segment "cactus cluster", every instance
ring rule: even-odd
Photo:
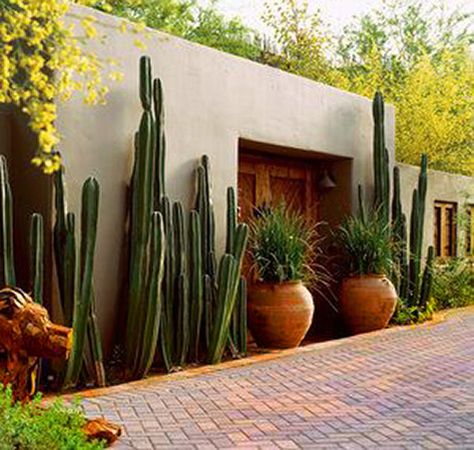
[[[430,296],[432,281],[432,268],[434,257],[434,249],[431,245],[428,249],[426,261],[423,269],[423,236],[427,186],[427,155],[422,155],[420,171],[417,188],[413,190],[409,230],[408,234],[406,217],[401,208],[400,189],[400,176],[398,168],[394,168],[394,181],[392,207],[392,221],[393,239],[396,244],[396,251],[394,256],[395,268],[394,280],[398,289],[399,295],[409,306],[418,307],[423,310],[427,306]]]
[[[394,268],[392,279],[400,297],[407,305],[425,309],[429,300],[432,281],[432,267],[434,256],[434,248],[429,248],[426,262],[423,269],[423,239],[427,182],[427,155],[422,155],[420,171],[417,187],[413,191],[409,230],[406,216],[403,212],[401,200],[400,173],[399,168],[395,167],[393,173],[393,195],[391,205],[391,238],[395,243],[393,256]],[[385,145],[384,130],[384,101],[381,92],[376,92],[373,102],[374,134],[373,156],[374,178],[374,208],[379,211],[388,224],[390,220],[390,185],[388,152]]]
[[[234,353],[246,353],[246,306],[245,283],[240,280],[241,266],[247,240],[248,230],[246,225],[237,224],[237,212],[233,188],[228,191],[228,229],[226,252],[218,265],[216,260],[215,221],[212,202],[209,158],[204,155],[196,171],[197,187],[195,206],[187,214],[181,202],[172,202],[166,194],[165,185],[165,148],[163,90],[160,79],[152,80],[150,59],[144,55],[140,61],[140,97],[143,110],[140,128],[136,135],[134,168],[132,178],[129,238],[129,286],[126,339],[125,344],[128,366],[133,368],[130,376],[137,378],[144,376],[150,367],[137,367],[137,361],[145,359],[151,364],[157,342],[162,364],[167,372],[188,364],[206,361],[214,363],[220,360],[227,347],[234,349]],[[146,290],[147,281],[143,274],[149,273],[155,258],[150,254],[149,241],[150,216],[157,213],[162,220],[161,235],[162,267],[160,273],[161,296],[153,299]],[[153,313],[160,312],[153,325],[147,328],[141,323],[149,317],[144,311],[152,305]],[[148,353],[146,358],[135,355]],[[144,334],[139,336],[142,329]]]
[[[63,382],[65,386],[72,386],[77,384],[82,370],[86,370],[88,376],[94,379],[97,386],[105,386],[105,374],[103,362],[102,345],[96,317],[93,281],[94,260],[97,232],[99,201],[99,185],[96,179],[92,177],[88,178],[83,185],[82,192],[80,241],[79,254],[77,254],[75,213],[67,211],[64,175],[64,167],[54,174],[56,220],[54,226],[53,238],[59,293],[65,325],[73,328],[73,345]]]

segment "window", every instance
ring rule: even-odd
[[[468,205],[467,210],[467,219],[466,240],[466,256],[474,256],[474,205]]]
[[[456,215],[457,209],[457,204],[455,203],[435,201],[434,222],[434,240],[436,257],[449,257],[456,256],[457,240]]]

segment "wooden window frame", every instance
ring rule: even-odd
[[[457,202],[435,201],[434,208],[434,243],[436,256],[442,258],[457,257]],[[451,223],[449,223],[449,216],[451,216]]]
[[[474,204],[468,204],[466,212],[467,214],[466,238],[465,243],[466,241],[466,257],[474,257]]]

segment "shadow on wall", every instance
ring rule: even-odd
[[[52,178],[44,174],[30,163],[37,146],[36,138],[29,128],[26,116],[17,109],[0,105],[0,153],[7,158],[10,180],[13,196],[14,245],[17,285],[27,291],[31,290],[30,282],[29,245],[28,240],[30,225],[30,216],[34,213],[40,213],[44,218],[45,242],[44,250],[45,256],[45,272],[44,299],[51,299],[52,259],[50,235],[49,231],[52,225],[51,208],[52,190]]]

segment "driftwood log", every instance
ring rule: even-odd
[[[8,287],[0,290],[0,383],[4,385],[11,385],[14,399],[23,402],[29,400],[35,392],[35,373],[40,358],[53,358],[68,359],[72,345],[72,329],[51,322],[47,310],[32,300],[30,296],[18,288]],[[91,439],[105,439],[109,444],[115,441],[121,434],[121,428],[102,419],[91,419],[84,428],[86,435]]]
[[[72,329],[54,324],[50,320],[46,309],[32,300],[28,295],[18,288],[5,288],[0,291],[0,382],[5,385],[10,384],[12,388],[15,399],[21,401],[28,400],[34,393],[35,388],[34,377],[38,363],[40,357],[68,359],[72,344]]]

